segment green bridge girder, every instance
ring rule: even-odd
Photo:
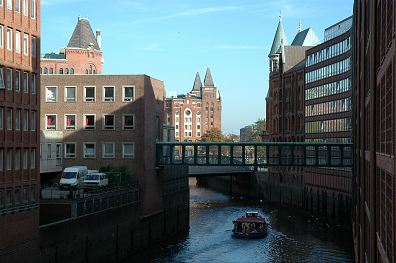
[[[347,143],[322,143],[300,142],[156,142],[156,163],[157,167],[168,165],[210,166],[242,166],[265,167],[331,167],[338,168],[343,167],[348,168],[352,167],[352,154],[353,144]]]

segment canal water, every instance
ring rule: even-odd
[[[250,202],[241,198],[236,199],[208,189],[195,186],[195,182],[190,179],[190,230],[188,234],[171,241],[161,247],[150,251],[150,255],[143,255],[140,261],[155,262],[223,262],[227,263],[236,262],[353,262],[353,251],[352,234],[349,230],[337,225],[331,226],[321,222],[314,217],[303,215],[296,212],[264,206],[259,202]],[[262,239],[254,240],[248,240],[232,238],[232,222],[247,211],[259,211],[269,224],[268,236]]]

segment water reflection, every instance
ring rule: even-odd
[[[188,235],[150,254],[145,256],[146,260],[157,262],[353,262],[353,249],[351,237],[351,233],[340,227],[323,224],[311,217],[307,218],[295,212],[280,210],[269,207],[264,207],[259,204],[248,202],[244,200],[236,200],[222,194],[203,188],[198,188],[192,183],[191,188],[190,211],[190,230]],[[254,240],[248,240],[232,238],[232,221],[242,215],[247,211],[254,211],[254,209],[261,212],[269,224],[268,236],[262,239]]]

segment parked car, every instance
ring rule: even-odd
[[[95,172],[97,173],[92,173],[85,176],[83,184],[84,189],[93,189],[102,188],[108,186],[108,179],[106,174],[104,173],[99,173]]]
[[[69,167],[65,168],[62,174],[59,185],[60,189],[64,189],[69,188],[69,189],[76,188],[80,188],[83,184],[84,177],[88,174],[88,170],[86,166],[72,166],[74,167]]]

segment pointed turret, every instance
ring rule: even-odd
[[[208,66],[206,73],[204,81],[204,86],[207,87],[213,87],[215,86],[214,83],[209,67]]]
[[[281,15],[279,21],[277,28],[273,43],[271,49],[269,56],[276,54],[280,47],[288,44],[287,42],[287,38],[285,32],[282,20],[282,19]]]
[[[200,91],[202,86],[202,82],[199,74],[197,71],[196,75],[192,91]]]
[[[78,48],[87,49],[92,46],[95,50],[101,50],[101,49],[94,34],[89,22],[88,19],[78,17],[78,22],[77,24],[67,47],[70,48]]]

